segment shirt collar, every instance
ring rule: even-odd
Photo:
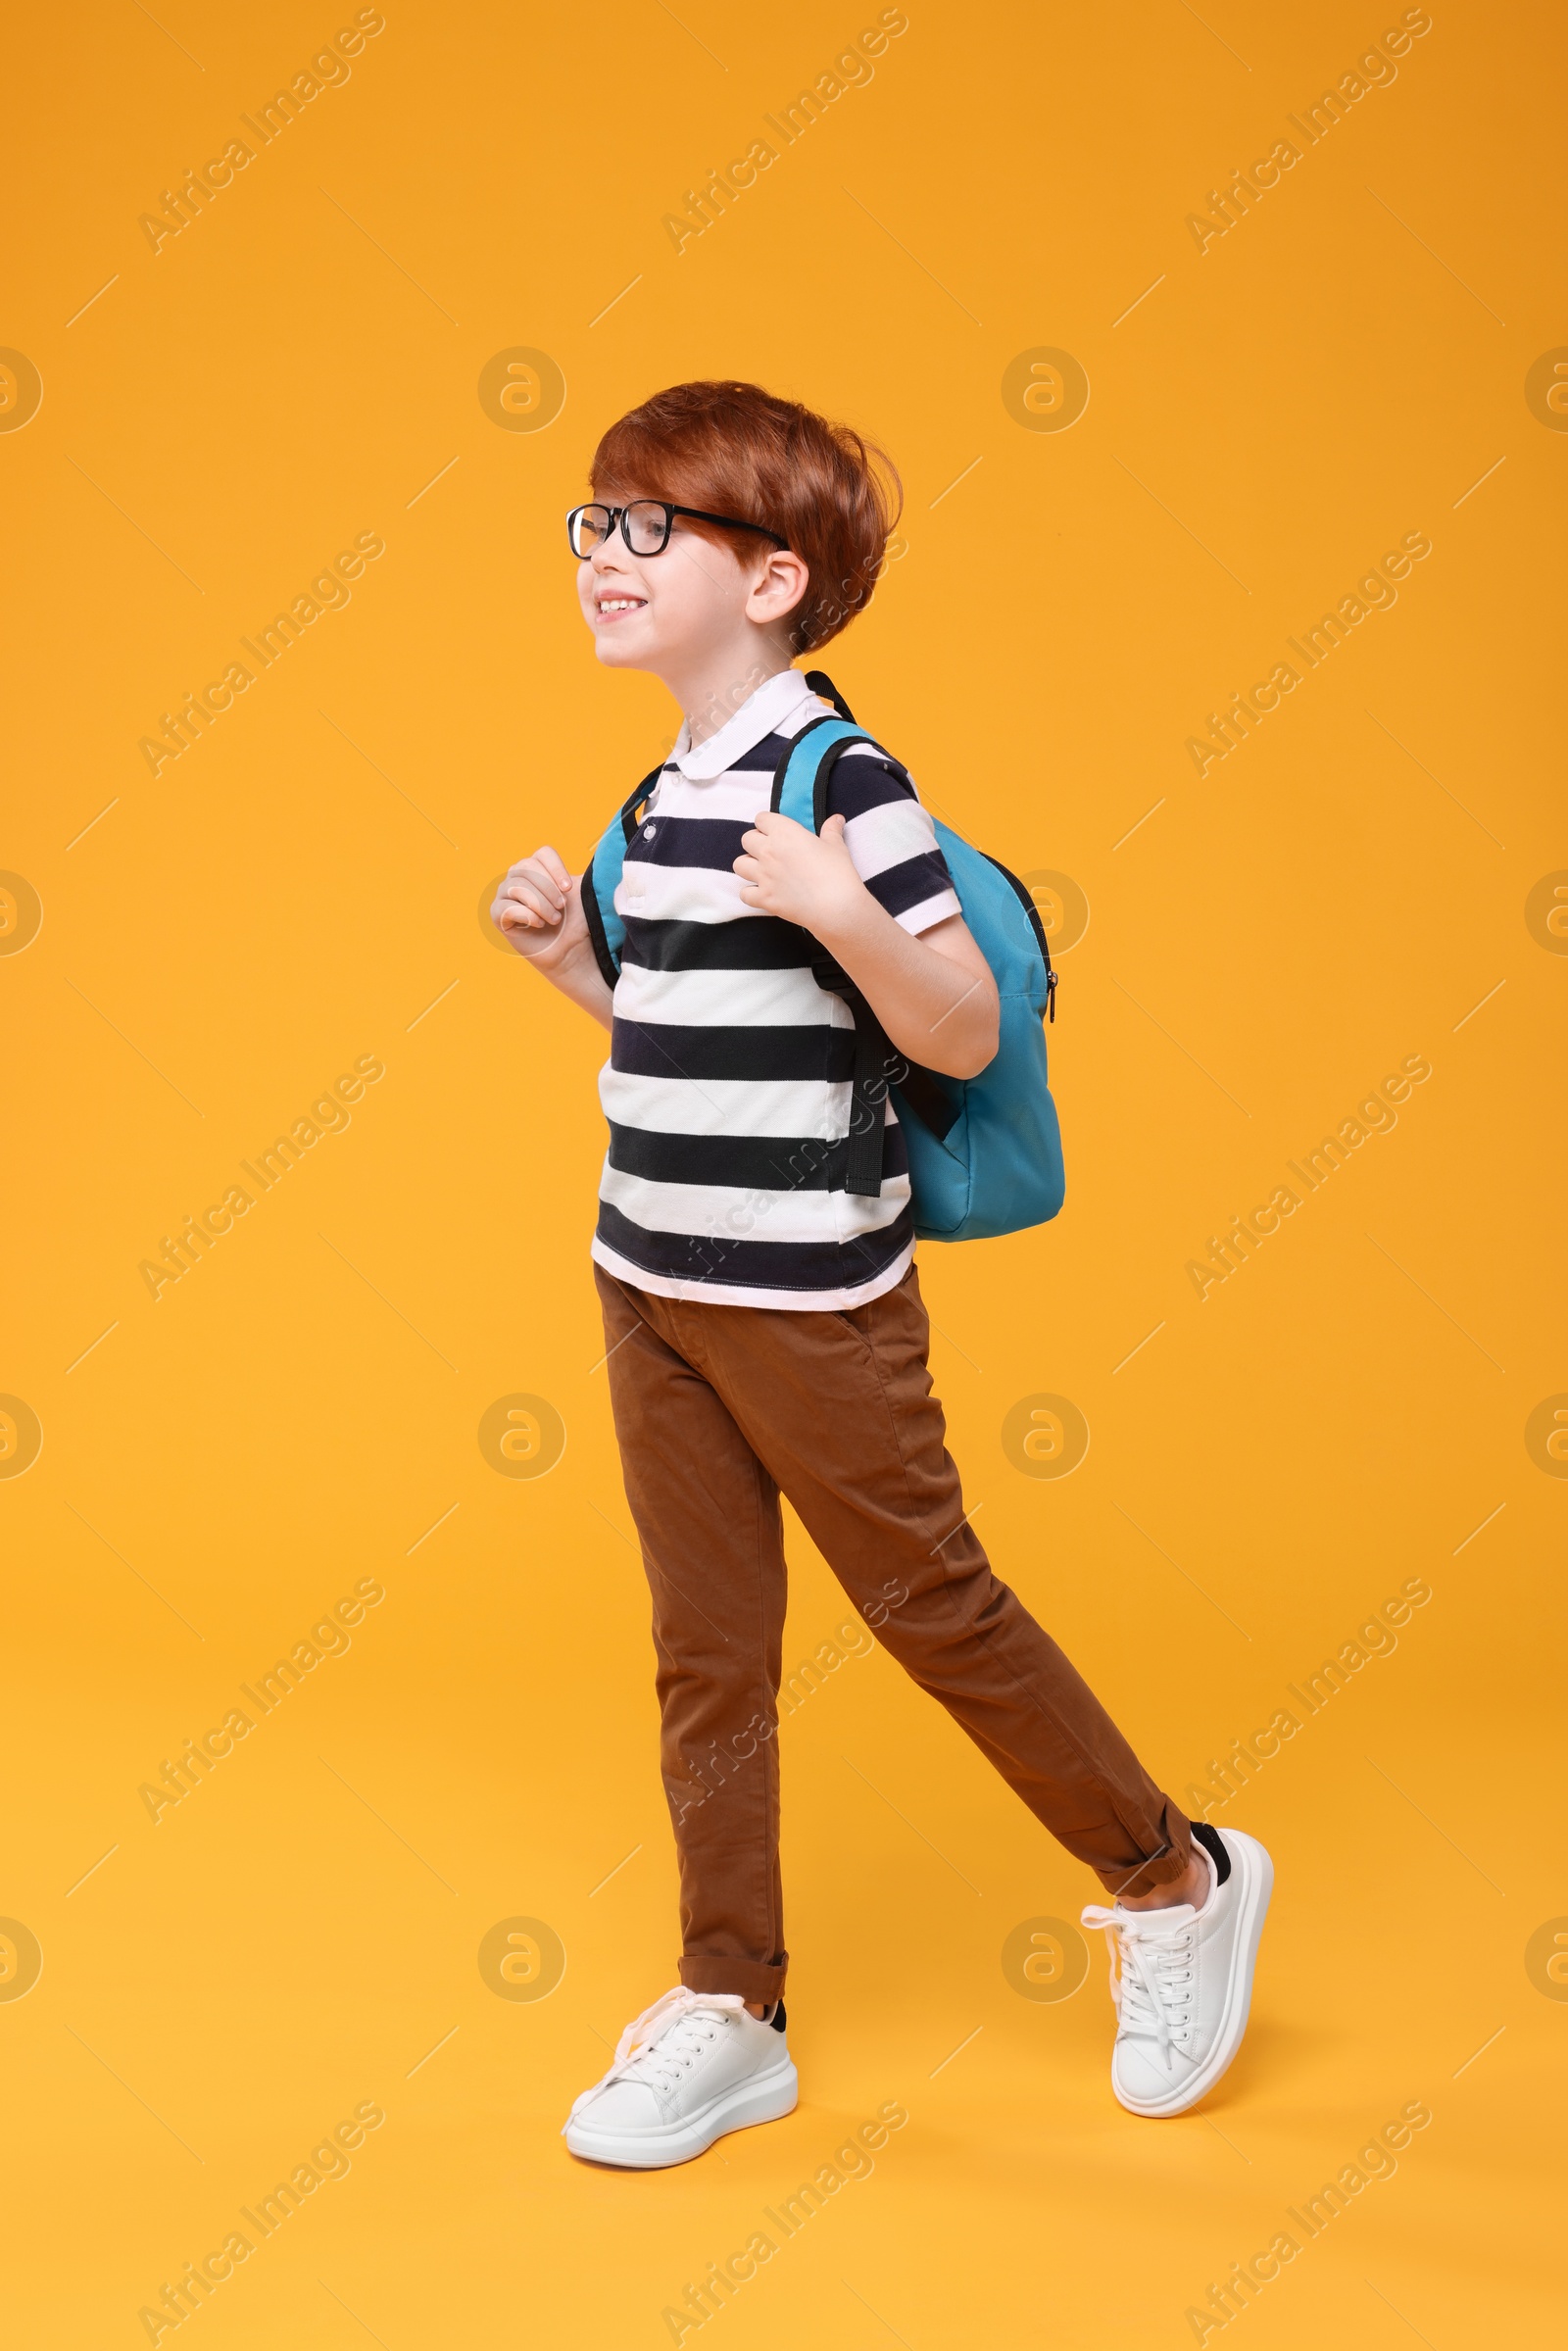
[[[792,667],[776,674],[754,692],[733,715],[714,733],[694,749],[690,747],[689,726],[684,722],[668,759],[688,780],[712,780],[732,766],[801,706],[815,699],[803,674]]]

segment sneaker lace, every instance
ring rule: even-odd
[[[1135,1914],[1118,1907],[1088,1905],[1080,1915],[1083,1926],[1106,1932],[1111,1992],[1122,2033],[1153,2038],[1163,2056],[1191,2036],[1197,1982],[1197,1918],[1191,1915],[1181,1924],[1161,1924],[1169,1915],[1158,1910]]]
[[[629,2024],[620,2036],[612,2063],[602,2078],[574,2100],[568,2121],[603,2090],[619,2081],[638,2081],[662,2093],[673,2087],[718,2033],[726,2014],[745,2014],[746,2003],[741,1995],[698,1992],[679,1985],[662,1995]]]

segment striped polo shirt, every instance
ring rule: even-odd
[[[629,843],[614,903],[627,934],[612,1006],[612,1053],[599,1084],[610,1131],[593,1256],[625,1283],[664,1297],[788,1309],[835,1310],[863,1303],[896,1285],[911,1261],[913,1238],[906,1150],[890,1099],[880,1197],[846,1194],[855,1023],[847,1005],[812,978],[815,943],[805,929],[744,904],[733,864],[758,814],[768,808],[776,766],[800,728],[830,711],[793,668],[768,679],[718,731],[693,750],[684,727]],[[869,743],[846,750],[831,771],[828,811],[846,817],[845,845],[868,890],[913,935],[961,910],[930,818],[906,771]]]

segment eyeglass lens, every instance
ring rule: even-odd
[[[670,524],[663,505],[654,501],[635,501],[625,509],[625,524],[632,552],[646,556],[661,552],[668,538]]]
[[[647,557],[661,552],[666,543],[669,525],[664,507],[660,501],[634,501],[624,512],[624,532],[632,552]],[[615,525],[615,510],[594,502],[576,511],[571,519],[573,552],[581,559],[591,555],[610,535]]]

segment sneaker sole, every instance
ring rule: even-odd
[[[664,2168],[689,2161],[707,2150],[717,2138],[737,2130],[781,2119],[793,2111],[798,2103],[798,2076],[792,2060],[786,2055],[782,2062],[711,2101],[709,2106],[680,2123],[634,2133],[595,2131],[584,2123],[569,2123],[564,2133],[568,2150],[578,2157],[620,2168]]]
[[[1271,1857],[1257,1840],[1232,1830],[1227,1838],[1233,1869],[1241,1877],[1243,1903],[1227,1990],[1227,2013],[1224,2031],[1200,2068],[1167,2099],[1157,2102],[1137,2102],[1116,2092],[1119,2102],[1130,2112],[1147,2119],[1166,2119],[1187,2112],[1216,2084],[1231,2065],[1240,2047],[1249,2021],[1255,1960],[1273,1889],[1274,1874]],[[1238,1977],[1244,1978],[1238,1996]]]

